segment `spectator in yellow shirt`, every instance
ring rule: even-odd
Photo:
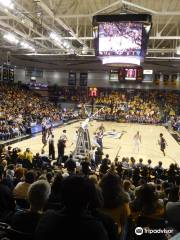
[[[28,160],[31,164],[33,159],[33,154],[30,150],[28,147],[24,153],[24,159]]]

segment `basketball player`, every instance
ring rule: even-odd
[[[52,128],[53,130],[53,127],[51,119],[49,118],[47,121],[47,130],[48,138],[53,135]]]
[[[135,153],[139,153],[139,150],[141,142],[141,136],[139,132],[139,131],[134,135],[133,139],[134,145],[134,151]]]
[[[167,145],[167,143],[165,139],[166,138],[164,138],[162,133],[160,133],[160,137],[159,142],[158,142],[160,146],[160,150],[162,151],[164,156],[165,156],[165,149]]]
[[[47,144],[48,136],[49,138],[48,134],[48,130],[47,119],[45,118],[44,117],[41,124],[42,126],[42,141],[43,145],[42,149],[44,149]]]
[[[103,136],[103,132],[101,129],[99,132],[98,130],[96,137],[97,135],[97,142],[99,145],[102,151],[103,147],[103,143],[102,141],[104,134]]]
[[[93,147],[94,146],[100,148],[102,147],[98,144],[97,140],[98,138],[96,131],[93,135],[93,137],[91,141]]]
[[[63,140],[67,141],[67,131],[65,130],[63,130],[63,132],[61,136],[60,137],[61,140]]]
[[[57,146],[58,151],[58,155],[57,164],[60,165],[61,165],[62,162],[64,157],[64,154],[66,146],[66,140],[62,138],[61,137],[58,141]]]
[[[103,135],[105,131],[105,128],[103,124],[104,123],[102,123],[97,130],[98,130],[102,131]]]

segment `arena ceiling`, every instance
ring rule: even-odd
[[[41,67],[57,69],[83,69],[87,68],[96,69],[104,68],[94,55],[92,25],[92,17],[97,14],[113,14],[136,13],[151,13],[153,20],[153,25],[150,37],[147,56],[144,64],[157,69],[160,71],[176,71],[180,66],[180,57],[177,53],[178,49],[180,55],[180,0],[88,0],[0,0],[0,37],[1,61],[6,57],[7,51],[11,55],[12,61],[17,65],[35,65]],[[8,40],[7,36],[10,32],[15,38],[15,42]]]

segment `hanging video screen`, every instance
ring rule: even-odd
[[[107,22],[103,23],[99,23],[99,55],[102,56],[125,56],[123,55],[130,56],[140,56],[141,51],[142,31],[142,24],[140,23],[126,22]]]

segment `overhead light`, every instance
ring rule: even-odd
[[[21,21],[24,25],[25,21],[22,17]]]
[[[102,63],[105,64],[129,64],[140,65],[140,59],[136,57],[120,57],[108,56],[110,57],[105,57],[102,59]]]
[[[61,46],[59,47],[69,49],[70,47],[70,43],[67,41],[63,41],[61,37],[62,36],[60,36],[56,33],[55,32],[51,32],[49,36],[50,36],[50,38],[54,41],[56,45]]]
[[[16,37],[16,36],[10,33],[6,34],[3,36],[7,41],[8,41],[12,43],[17,44],[19,43],[19,41]]]
[[[180,47],[179,45],[176,49],[177,56],[178,55],[180,55]]]
[[[28,43],[23,41],[23,42],[20,43],[21,47],[25,49],[29,49],[30,50],[35,51],[35,48]]]
[[[85,45],[84,47],[83,45],[82,54],[87,54],[88,50],[88,49]]]
[[[37,17],[41,17],[42,13],[41,12],[37,12]]]
[[[22,42],[20,43],[21,47],[25,48],[29,48],[30,45],[29,44],[25,42]]]
[[[147,33],[149,33],[151,29],[151,25],[145,25],[145,29]]]
[[[56,41],[60,41],[60,38],[56,33],[52,32],[50,34],[50,38]]]
[[[68,54],[75,54],[75,50],[72,48],[71,47],[68,51]]]
[[[5,7],[9,8],[10,9],[14,9],[14,5],[12,1],[13,0],[0,0],[0,4],[4,6]]]
[[[68,41],[64,41],[63,44],[64,47],[68,49],[70,48],[70,43]]]

